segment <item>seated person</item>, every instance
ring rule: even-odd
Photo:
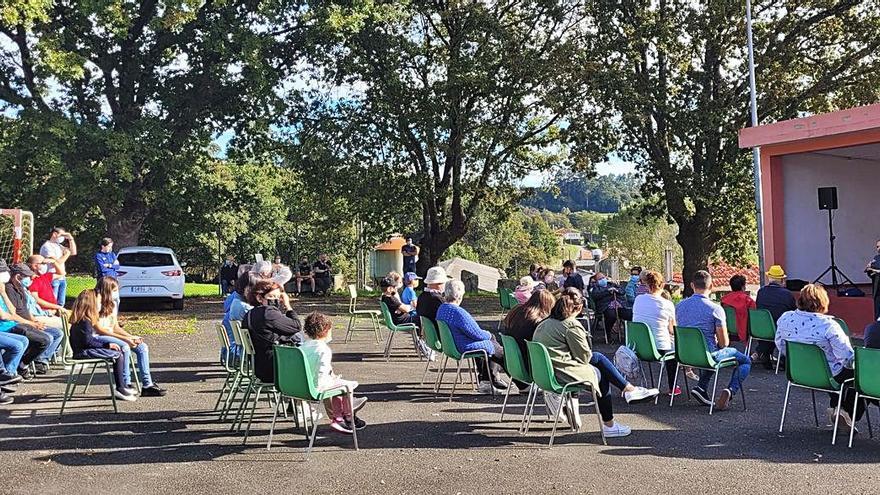
[[[17,309],[7,294],[7,288],[11,279],[10,271],[4,260],[0,259],[0,328],[6,329],[2,331],[25,337],[28,341],[26,349],[18,364],[17,373],[25,379],[29,379],[34,376],[28,367],[53,343],[53,339],[49,334],[37,328],[43,325],[32,326],[30,321],[17,314]]]
[[[756,303],[745,290],[746,284],[746,278],[742,275],[734,275],[729,282],[731,288],[731,292],[723,296],[721,300],[722,306],[728,306],[734,309],[737,328],[737,337],[740,342],[746,342],[748,338],[748,332],[749,310],[756,308]]]
[[[232,294],[228,297],[228,301],[222,322],[227,334],[231,347],[231,357],[236,358],[240,357],[241,353],[241,348],[235,343],[235,339],[232,330],[231,321],[243,321],[246,314],[252,307],[247,301],[247,291],[256,284],[259,279],[254,275],[248,272],[240,274],[237,279]],[[225,359],[226,350],[221,348],[221,362]]]
[[[737,366],[731,377],[728,387],[723,389],[715,405],[715,411],[727,409],[750,372],[751,359],[733,347],[729,347],[729,338],[726,326],[726,316],[722,307],[709,299],[712,288],[712,276],[706,271],[700,270],[694,274],[691,285],[694,294],[680,302],[676,309],[676,320],[679,327],[694,327],[700,329],[704,336],[709,352],[716,361],[735,357]],[[712,375],[710,371],[700,370],[700,378],[697,386],[691,389],[691,395],[704,405],[711,406],[711,401],[705,390]]]
[[[852,368],[854,353],[849,338],[832,316],[827,315],[829,300],[826,290],[819,284],[808,284],[800,292],[797,302],[797,309],[783,314],[778,321],[775,343],[782,357],[785,353],[785,342],[790,341],[816,345],[823,351],[835,381],[840,384],[855,376]],[[847,426],[851,426],[855,394],[849,383],[846,387],[840,413]],[[829,419],[833,423],[838,399],[837,394],[831,394],[830,406],[827,411]],[[860,403],[857,420],[861,417],[865,409],[864,404]]]
[[[321,253],[312,266],[312,270],[314,277],[314,284],[318,292],[328,295],[332,287],[332,279],[331,275],[332,267],[332,263],[326,253]]]
[[[543,290],[533,292],[528,300],[509,311],[502,323],[502,333],[511,336],[517,341],[527,369],[529,361],[526,342],[533,339],[533,334],[539,323],[548,317],[556,301],[550,291]]]
[[[520,304],[524,304],[531,296],[538,283],[533,280],[532,277],[527,275],[521,278],[514,292],[514,297]]]
[[[138,400],[135,391],[125,387],[125,380],[124,373],[126,366],[123,359],[123,354],[119,345],[100,341],[96,338],[95,329],[99,319],[98,309],[100,302],[99,297],[93,289],[86,289],[80,293],[73,305],[71,317],[70,338],[70,343],[74,358],[83,359],[113,359],[115,382],[114,396],[118,399],[126,401],[133,401]]]
[[[550,316],[539,324],[535,330],[533,340],[546,346],[558,381],[563,384],[575,381],[588,381],[601,395],[597,401],[603,424],[603,434],[607,437],[620,437],[630,435],[631,428],[617,423],[614,419],[610,388],[612,382],[619,388],[627,402],[643,400],[656,396],[658,392],[655,388],[650,390],[640,387],[636,387],[626,381],[608,358],[600,353],[591,351],[586,331],[576,317],[583,311],[583,294],[573,286],[563,290],[551,311]],[[578,401],[574,398],[567,419],[574,430],[579,430],[581,426]],[[562,398],[558,395],[545,393],[545,399],[553,412],[557,413]]]
[[[241,326],[248,330],[254,346],[254,372],[258,379],[266,383],[274,383],[274,363],[273,346],[277,344],[297,345],[302,341],[301,323],[297,315],[292,309],[288,298],[279,285],[271,280],[262,279],[256,282],[254,286],[248,291],[248,302],[254,308],[247,312]]]
[[[864,334],[864,343],[865,347],[870,348],[880,348],[880,318],[877,320],[865,327]]]
[[[640,276],[643,270],[641,266],[633,266],[630,270],[630,278],[625,287],[625,295],[628,307],[632,307],[633,304],[637,295],[638,287],[641,281]]]
[[[567,288],[572,287],[579,290],[583,294],[585,294],[585,284],[582,276],[577,272],[575,264],[573,260],[566,260],[563,264],[563,275],[564,281],[562,284],[562,288]]]
[[[779,318],[786,312],[797,310],[795,298],[785,285],[786,275],[782,267],[774,264],[766,273],[769,283],[757,291],[756,304],[757,309],[765,309],[769,311],[774,322],[778,322]],[[757,341],[754,351],[751,358],[755,363],[763,363],[767,369],[773,369],[772,360],[772,354],[775,349],[774,343],[767,341]]]
[[[9,330],[14,326],[14,322],[7,320],[0,320],[0,356],[3,356],[0,365],[0,387],[9,387],[23,380],[22,376],[18,374],[19,364],[28,346],[28,341],[26,337],[11,333]],[[0,299],[0,318],[3,318],[3,303]]]
[[[296,275],[295,275],[297,295],[301,292],[302,288],[301,287],[302,281],[307,280],[310,284],[312,292],[315,293],[315,279],[312,270],[312,266],[309,262],[308,257],[303,256],[298,266]]]
[[[539,280],[533,290],[533,291],[546,290],[553,292],[559,290],[559,285],[556,279],[554,270],[544,267],[539,273]]]
[[[27,262],[28,266],[36,275],[32,280],[29,290],[41,308],[47,311],[53,311],[60,316],[60,312],[65,310],[62,306],[57,304],[52,286],[53,281],[59,272],[63,273],[61,265],[58,261],[45,258],[38,253],[29,257]],[[55,270],[55,274],[49,271],[50,265]]]
[[[422,357],[433,361],[436,357],[435,352],[425,343],[421,334],[421,322],[413,307],[407,304],[404,304],[398,295],[399,274],[392,272],[380,281],[380,287],[383,291],[380,301],[386,305],[391,315],[392,321],[396,326],[408,324],[414,324],[419,330],[419,335],[415,337],[417,341],[415,343],[418,347]],[[398,276],[397,280],[394,275]]]
[[[415,289],[418,285],[418,281],[422,279],[412,272],[406,272],[403,278],[403,290],[401,294],[401,300],[403,304],[410,305],[414,310],[410,312],[415,314],[418,302]]]
[[[597,272],[591,282],[588,292],[596,308],[596,313],[602,315],[606,332],[610,332],[613,329],[619,318],[630,322],[632,318],[632,310],[625,306],[625,296],[616,283],[612,282],[601,272]]]
[[[95,338],[101,342],[117,344],[123,354],[123,363],[125,367],[123,376],[125,388],[134,389],[131,385],[131,375],[129,363],[133,352],[137,358],[137,366],[142,386],[140,396],[160,397],[166,395],[166,390],[161,388],[153,381],[150,370],[149,348],[143,338],[129,333],[119,324],[116,311],[116,300],[118,300],[119,286],[115,278],[105,276],[100,279],[95,290],[100,297],[101,301],[98,324],[94,325],[96,333]]]
[[[674,347],[675,307],[671,300],[663,297],[663,281],[661,275],[655,271],[645,270],[640,275],[646,282],[648,293],[636,296],[633,306],[633,322],[638,322],[646,324],[653,334],[656,346],[661,355],[673,352]],[[677,362],[674,358],[666,362],[667,386],[670,393],[681,394],[680,387],[677,386],[675,391],[671,391],[675,378]]]
[[[332,365],[332,351],[328,344],[332,338],[332,322],[329,317],[321,313],[313,312],[306,316],[304,326],[304,333],[303,342],[301,347],[312,370],[312,374],[316,381],[316,388],[319,392],[344,386],[352,392],[358,386],[358,382],[343,379],[334,373]],[[348,396],[342,395],[325,400],[324,405],[331,423],[331,428],[341,432],[351,434],[355,428],[359,430],[363,429],[367,424],[355,415],[367,401],[366,397],[352,399],[353,404],[349,403]]]
[[[16,314],[25,320],[28,326],[45,333],[51,340],[46,348],[35,360],[36,375],[44,375],[49,373],[49,362],[61,344],[63,339],[62,321],[60,317],[35,316],[30,310],[28,300],[32,297],[28,290],[32,279],[35,275],[26,264],[20,263],[12,266],[10,270],[11,278],[6,285],[6,294],[14,306]]]
[[[530,265],[529,270],[529,276],[536,282],[540,281],[539,274],[539,273],[543,268],[541,264],[534,264],[534,263]]]
[[[443,302],[442,292],[449,277],[442,267],[437,266],[429,269],[424,280],[425,288],[422,293],[418,296],[416,309],[418,317],[427,317],[436,323],[436,317],[437,311]]]
[[[13,394],[15,390],[11,383],[6,385],[0,385],[0,405],[5,405],[12,404],[14,401]],[[2,362],[0,362],[0,381],[7,379],[13,376],[7,372]],[[3,351],[2,343],[0,345],[0,351]]]
[[[502,378],[500,372],[503,366],[503,349],[492,334],[482,329],[468,312],[460,306],[465,292],[464,283],[458,280],[450,280],[444,288],[444,304],[439,307],[437,314],[437,321],[445,323],[450,329],[457,350],[462,353],[469,351],[485,350],[489,358],[490,375],[485,364],[481,358],[477,360],[478,380],[478,392],[484,394],[490,394],[494,391],[502,393],[510,386],[515,387],[515,385],[509,384]],[[511,393],[516,391],[512,388]]]

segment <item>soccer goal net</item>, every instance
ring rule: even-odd
[[[0,209],[0,258],[11,264],[25,261],[33,252],[34,239],[33,234],[34,222],[32,212],[18,209]]]

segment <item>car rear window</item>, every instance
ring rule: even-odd
[[[148,267],[173,266],[174,264],[171,254],[145,251],[143,252],[129,252],[118,255],[118,261],[121,266]]]

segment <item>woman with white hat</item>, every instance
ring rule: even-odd
[[[514,297],[520,304],[524,304],[531,296],[535,287],[539,284],[532,277],[527,275],[521,278],[518,285],[515,290]]]
[[[435,322],[438,308],[444,303],[442,295],[443,290],[446,283],[450,278],[442,267],[436,266],[429,269],[424,280],[425,288],[422,293],[418,296],[417,301],[416,308],[418,316],[428,318]]]

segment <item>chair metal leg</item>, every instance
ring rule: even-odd
[[[218,395],[217,400],[213,409],[216,412],[218,409],[225,393],[227,393],[229,389],[230,379],[232,378],[232,374],[228,373],[225,380]]]
[[[751,356],[750,351],[752,344],[752,337],[750,336],[747,344],[746,351],[745,355],[749,357]]]
[[[88,380],[83,391],[83,393],[87,393],[90,386],[93,380],[96,370],[99,365],[100,364],[94,364]]]
[[[518,431],[522,435],[525,426],[525,422],[528,415],[528,412],[534,397],[537,395],[537,386],[533,385],[530,385],[520,425]]]
[[[814,390],[810,390],[811,394],[813,413],[814,411],[814,419],[816,427],[819,428],[819,425],[817,408],[815,396],[815,392]]]
[[[453,387],[449,397],[449,402],[452,402],[453,397],[455,392],[458,381],[458,379],[455,379],[457,380],[453,383]],[[457,360],[457,367],[456,376],[460,376],[461,368],[461,360]]]
[[[719,373],[719,369],[715,369],[714,374],[713,388],[712,393],[710,406],[709,415],[712,415],[714,407],[714,402],[717,386],[717,382]]]
[[[488,356],[487,352],[483,351],[485,362],[484,360],[486,366],[487,376],[489,379],[491,394],[494,398],[495,394],[496,396],[494,383],[492,379],[492,375]],[[513,384],[511,381],[508,385],[508,391]]]
[[[256,391],[256,395],[252,406],[245,430],[244,438],[242,444],[245,445],[247,441],[249,434],[250,427],[251,427],[255,411],[258,405],[260,397],[262,393],[264,386],[259,386]]]
[[[832,445],[836,445],[836,440],[841,408],[843,395],[843,386],[838,393],[839,398],[837,407],[835,413],[834,430],[832,438]]]
[[[782,433],[783,431],[784,422],[787,408],[787,404],[789,399],[791,384],[791,382],[787,382],[786,391],[783,406],[779,429],[779,433]]]
[[[317,421],[313,421],[313,425],[309,443],[306,451],[306,455],[308,455],[312,450],[316,434],[318,423]]]
[[[508,401],[510,390],[512,387],[509,385],[507,389],[505,394],[500,417],[499,422],[503,422],[504,414],[506,406],[506,405]]]
[[[273,441],[274,428],[276,424],[279,409],[284,407],[284,402],[281,400],[279,400],[274,410],[272,421],[270,427],[269,436],[266,447],[267,451],[271,450],[272,439]]]
[[[674,392],[681,367],[681,363],[677,363],[676,365],[676,369],[675,376],[672,388],[673,392]],[[674,393],[670,395],[670,407],[672,407],[675,396]],[[685,381],[686,383],[687,379],[685,376]]]
[[[523,434],[524,434],[528,433],[530,426],[531,421],[538,392],[538,390],[536,390],[536,391],[531,404],[531,407],[529,408],[528,417]]]
[[[851,419],[852,419],[851,427],[849,437],[849,442],[848,447],[850,448],[852,447],[853,437],[855,429],[855,425],[857,414],[859,394],[857,390],[855,396],[855,400],[853,412]],[[867,405],[866,408],[867,410]]]
[[[105,362],[104,364],[108,378],[109,387],[110,391],[110,395],[114,411],[114,413],[118,413],[117,402],[115,394],[115,387],[116,389],[115,379],[113,373],[111,369],[112,365],[108,362]],[[94,369],[96,369],[98,365],[94,365],[93,372],[94,374]]]
[[[426,360],[426,365],[422,380],[421,379],[420,385],[424,385],[425,380],[428,374],[431,362],[430,360]]]
[[[70,371],[68,375],[67,381],[64,394],[61,408],[58,416],[62,416],[67,402],[72,396],[72,384],[75,380],[75,376],[74,371],[77,365],[73,364]]]
[[[662,384],[665,369],[666,361],[660,361],[661,364],[658,376],[657,388],[659,389]],[[659,401],[660,393],[655,397],[655,405],[657,405]],[[673,395],[674,393],[674,389],[671,389]],[[649,366],[650,369],[650,363]]]
[[[551,434],[550,442],[548,447],[551,448],[553,444],[557,427],[559,421],[559,417],[563,408],[562,405],[566,398],[567,397],[563,396],[561,402],[560,400],[560,405],[557,409]]]
[[[446,369],[448,362],[448,356],[444,355],[443,363],[442,363],[440,371],[435,381],[435,387],[434,391],[436,397],[437,396],[442,385],[442,381],[445,374]]]
[[[782,358],[781,352],[777,359],[777,363],[775,369],[775,374],[778,374],[781,362],[781,356]]]
[[[355,425],[355,419],[354,421],[355,416],[353,404],[353,391],[348,394],[350,409],[349,409],[352,413],[351,419],[352,423],[352,434],[354,446],[356,451],[359,450],[357,434],[357,429]]]
[[[390,353],[393,339],[395,332],[389,330],[389,334],[385,350],[385,356],[386,362],[391,360],[390,359]]]
[[[355,315],[353,312],[350,316],[346,334],[344,340],[344,342],[350,342],[352,338],[352,333],[353,335],[352,327],[355,319]]]

